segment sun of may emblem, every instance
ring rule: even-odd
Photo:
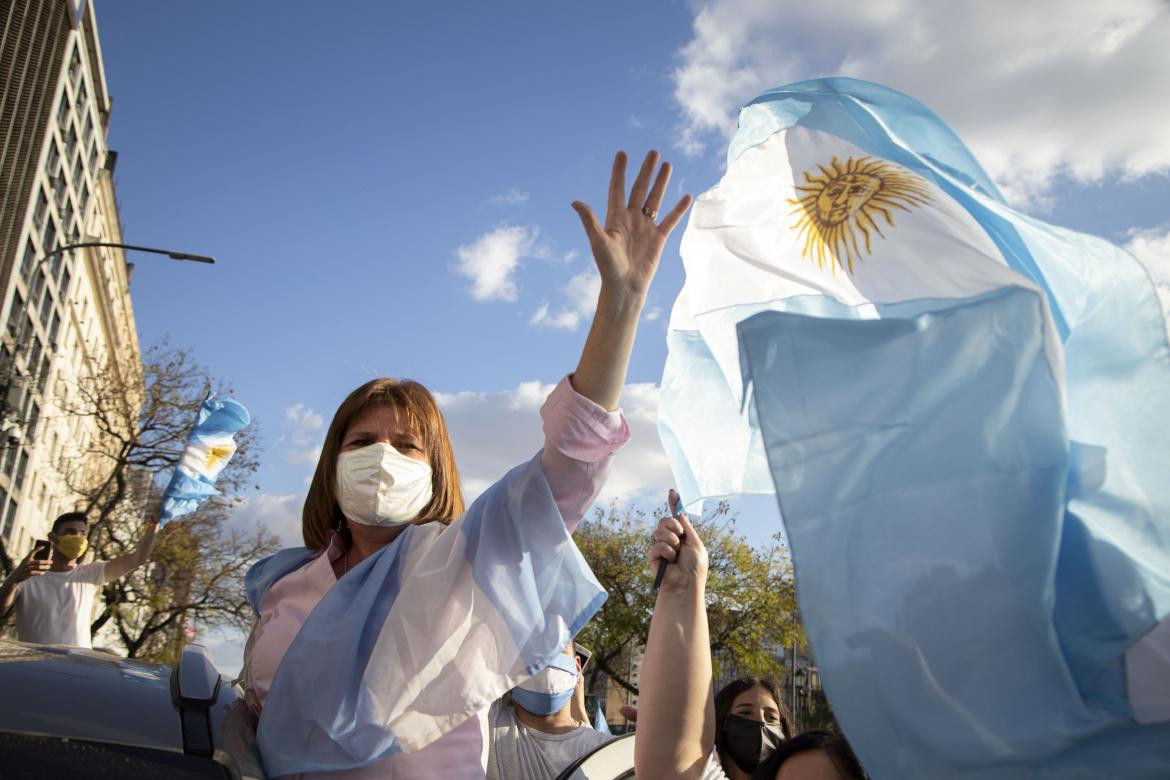
[[[828,260],[833,273],[837,264],[852,273],[855,258],[861,260],[858,233],[863,238],[865,254],[871,253],[871,232],[885,238],[875,216],[880,215],[890,228],[895,226],[892,209],[907,211],[914,206],[925,205],[929,196],[924,180],[896,165],[868,157],[848,158],[843,164],[834,155],[829,166],[818,164],[820,175],[804,171],[805,184],[795,186],[801,197],[789,200],[795,215],[799,215],[792,229],[805,238],[801,256],[814,258],[821,269]]]

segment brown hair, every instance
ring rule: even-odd
[[[413,381],[379,377],[364,384],[355,390],[341,403],[330,424],[305,502],[302,517],[302,532],[306,546],[317,551],[326,547],[330,533],[344,519],[336,499],[336,469],[343,438],[350,424],[367,409],[376,406],[391,406],[405,417],[404,423],[420,434],[432,471],[433,497],[412,523],[419,524],[436,521],[448,523],[464,512],[464,502],[447,426],[431,393],[422,385]]]

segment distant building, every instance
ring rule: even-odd
[[[80,405],[74,395],[88,373],[99,372],[117,377],[131,405],[141,386],[141,358],[129,289],[130,268],[121,249],[89,248],[51,254],[55,249],[84,241],[123,242],[113,179],[115,155],[106,145],[110,106],[92,0],[9,0],[0,5],[0,309],[0,540],[13,561],[26,554],[35,538],[44,538],[55,515],[79,508],[81,498],[65,479],[95,467],[90,445],[101,435],[93,417],[63,412]]]
[[[636,708],[638,704],[638,696],[606,676],[604,680],[605,699],[603,709],[607,722],[616,733],[621,733],[631,725],[619,709],[624,705]],[[644,656],[644,647],[638,646],[623,653],[613,666],[634,688],[640,685],[640,673]]]

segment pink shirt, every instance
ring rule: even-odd
[[[567,376],[556,386],[541,408],[545,441],[540,464],[569,532],[573,531],[603,485],[612,455],[629,437],[628,425],[620,411],[610,412],[574,391]],[[280,662],[311,611],[336,581],[331,562],[344,554],[334,534],[324,554],[276,582],[261,598],[260,614],[248,643],[244,673],[248,703],[259,713]],[[483,778],[487,759],[487,718],[481,712],[423,749],[399,755],[360,769],[329,773],[330,777],[361,778]]]

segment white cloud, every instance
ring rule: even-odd
[[[305,496],[304,492],[292,494],[261,494],[248,498],[231,513],[226,525],[230,529],[238,529],[250,532],[262,524],[280,540],[281,546],[285,547],[300,546],[304,544],[301,529],[301,519]]]
[[[1170,6],[1160,0],[1120,0],[1108,3],[1068,3],[1063,0],[1035,0],[1025,3],[989,2],[920,3],[907,0],[881,0],[860,4],[847,0],[829,0],[814,4],[777,3],[772,0],[700,0],[696,7],[693,38],[681,50],[674,75],[675,97],[683,113],[677,145],[694,155],[733,132],[738,108],[763,90],[792,81],[826,75],[847,75],[887,84],[925,102],[953,125],[993,176],[1016,200],[1044,193],[1058,174],[1088,183],[1111,175],[1130,176],[1170,171],[1170,94],[1163,84],[1170,67]]]
[[[527,203],[530,197],[529,193],[521,191],[515,188],[509,188],[508,190],[490,197],[489,202],[494,205],[501,206],[522,205]]]
[[[534,313],[530,319],[530,323],[539,327],[547,327],[566,330],[576,330],[582,321],[588,320],[594,312],[600,292],[601,280],[596,268],[591,268],[572,277],[561,290],[562,306],[555,312],[551,311],[548,303],[543,303]]]
[[[514,301],[518,298],[514,275],[522,260],[532,257],[547,258],[552,254],[547,247],[539,242],[539,228],[532,226],[500,226],[480,236],[471,243],[459,247],[456,251],[459,261],[457,268],[459,273],[471,280],[471,295],[478,300],[497,300]]]
[[[435,393],[449,426],[467,500],[472,500],[514,466],[531,458],[544,445],[539,409],[553,386],[538,382],[524,382],[512,390],[499,393]],[[666,458],[659,442],[656,426],[658,388],[652,384],[630,384],[623,390],[622,405],[631,429],[631,439],[616,455],[608,480],[599,500],[659,499],[670,486],[672,478]]]
[[[1156,286],[1164,314],[1170,319],[1170,226],[1158,229],[1135,232],[1125,247],[1139,259],[1150,273]]]
[[[278,441],[287,446],[286,457],[290,463],[304,465],[315,465],[320,454],[324,432],[324,419],[320,414],[302,404],[298,403],[285,409],[285,417],[287,429]]]
[[[662,306],[649,306],[646,310],[643,316],[643,319],[648,322],[652,322],[660,320],[665,312]]]

